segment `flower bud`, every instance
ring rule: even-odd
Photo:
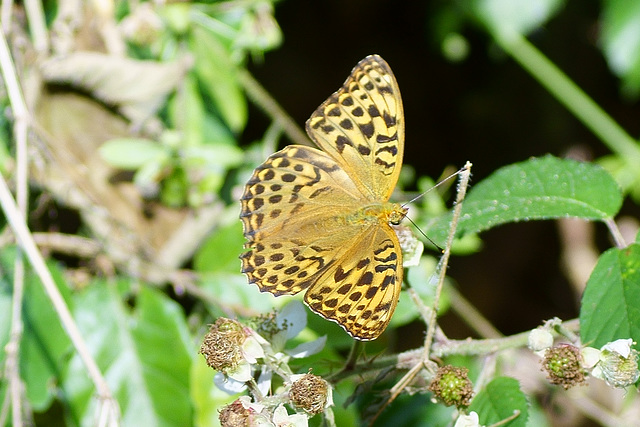
[[[208,366],[220,372],[225,372],[236,367],[243,358],[243,352],[242,345],[246,338],[242,325],[237,321],[224,318],[219,318],[214,325],[211,325],[209,331],[206,335],[200,349],[199,353],[204,355]]]
[[[547,329],[542,327],[539,327],[530,331],[528,338],[528,346],[532,351],[536,352],[548,349],[552,346],[554,341],[553,336]]]
[[[569,344],[561,344],[548,349],[542,362],[542,369],[547,372],[547,377],[552,385],[559,385],[566,389],[568,389],[578,384],[584,383],[585,379],[585,375],[582,363],[581,349]]]
[[[456,407],[469,406],[473,394],[473,389],[472,384],[468,377],[468,369],[463,367],[456,367],[449,365],[438,368],[438,370],[435,377],[429,385],[429,390],[433,392],[435,397],[440,400],[448,406],[456,405]]]
[[[289,393],[292,403],[298,408],[302,409],[312,415],[320,413],[333,404],[330,385],[323,379],[319,376],[311,374],[307,374],[300,376],[294,376],[294,378],[298,377],[292,384]]]

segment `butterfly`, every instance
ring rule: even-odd
[[[357,64],[341,88],[322,103],[306,122],[306,132],[320,149],[299,145],[290,145],[272,155],[256,169],[246,184],[241,201],[241,215],[247,251],[241,255],[242,271],[263,292],[269,292],[276,296],[296,294],[306,289],[304,300],[311,310],[323,317],[337,323],[354,338],[363,341],[376,339],[386,328],[396,308],[403,279],[402,254],[399,240],[392,226],[399,224],[406,214],[408,209],[388,201],[398,180],[402,164],[404,144],[404,117],[401,97],[396,80],[388,64],[379,55],[369,55]]]

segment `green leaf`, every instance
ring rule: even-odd
[[[120,406],[123,425],[139,425],[172,426],[192,424],[192,410],[189,394],[189,377],[192,359],[196,351],[189,339],[187,326],[181,308],[175,303],[159,292],[143,287],[136,299],[134,309],[131,313],[114,286],[103,282],[94,282],[77,295],[74,316],[90,349]],[[75,424],[92,425],[95,420],[94,410],[96,402],[95,391],[79,358],[75,355],[70,362],[63,387],[71,417]]]
[[[238,398],[238,395],[230,395],[218,388],[214,383],[214,377],[217,372],[207,365],[202,355],[197,355],[191,369],[191,397],[194,408],[194,425],[204,427],[208,426],[215,427],[220,426],[219,415],[219,411],[225,406],[231,403]]]
[[[213,101],[218,111],[232,131],[239,132],[244,128],[247,118],[247,109],[246,100],[237,79],[237,67],[231,59],[231,54],[215,36],[201,27],[195,26],[191,34],[191,49],[195,55],[195,70],[201,81],[202,88],[206,91]]]
[[[100,147],[99,152],[103,159],[111,165],[119,168],[131,170],[136,169],[149,162],[161,162],[168,154],[166,148],[154,141],[141,138],[118,138],[107,141]]]
[[[242,163],[244,156],[243,151],[239,148],[233,145],[221,144],[209,144],[201,146],[186,148],[183,153],[186,162],[205,163],[209,168],[218,167],[221,172],[226,168],[237,166]]]
[[[490,425],[503,420],[513,415],[516,410],[520,410],[520,414],[517,418],[504,425],[510,427],[522,427],[526,426],[528,417],[528,403],[525,394],[520,390],[518,381],[509,377],[498,377],[491,381],[473,400],[468,411],[475,411],[479,416],[481,425]]]
[[[640,93],[640,2],[632,1],[605,0],[602,4],[602,13],[600,31],[600,41],[610,69],[618,76],[622,78],[623,90],[627,96],[637,98]]]
[[[602,220],[613,217],[618,211],[622,203],[622,197],[618,185],[604,169],[593,164],[546,156],[503,167],[481,182],[474,186],[463,203],[462,212],[457,231],[459,235],[479,232],[509,222],[570,217],[575,217],[593,220]],[[451,218],[450,214],[441,218],[427,233],[435,242],[444,242],[448,231]]]
[[[640,244],[635,243],[623,249],[612,248],[601,255],[588,281],[582,298],[580,314],[580,332],[583,343],[598,348],[607,343],[621,338],[632,338],[635,342],[640,342],[640,274]]]
[[[181,88],[171,100],[168,107],[172,123],[176,129],[181,130],[183,134],[181,143],[181,147],[185,147],[200,146],[203,142],[204,138],[203,131],[203,126],[205,114],[205,108],[203,100],[199,90],[196,77],[193,73],[189,73],[185,78]]]
[[[28,266],[25,278],[25,286],[23,302],[23,317],[24,327],[20,355],[20,374],[26,388],[26,396],[31,407],[39,411],[47,410],[57,393],[56,386],[70,348],[70,341],[61,324],[59,317],[53,307],[40,281]],[[12,286],[13,265],[15,254],[15,248],[3,251],[0,255],[0,270],[4,273],[0,287],[2,288],[3,302],[7,304],[7,310],[2,310],[4,319],[0,319],[3,325],[1,335],[3,339],[2,348],[6,345],[8,339],[9,317],[11,313],[10,304],[10,296],[13,291]],[[49,262],[48,266],[61,293],[67,304],[69,291],[62,274],[55,264]]]
[[[194,270],[199,273],[220,272],[238,273],[240,269],[240,264],[239,255],[243,252],[244,238],[242,234],[242,223],[238,220],[224,227],[217,229],[205,242],[200,248],[194,258]]]

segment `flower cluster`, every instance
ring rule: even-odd
[[[636,344],[632,339],[619,339],[606,344],[599,349],[588,347],[580,348],[570,344],[560,344],[553,347],[553,336],[550,330],[561,325],[560,319],[552,319],[542,326],[531,331],[528,338],[530,350],[543,355],[542,368],[547,373],[550,383],[567,389],[579,384],[584,384],[587,374],[606,381],[610,386],[618,388],[625,388],[634,384],[640,379],[640,370],[638,364],[639,352],[631,347]]]
[[[620,339],[604,345],[600,350],[592,348],[586,348],[583,352],[587,366],[592,368],[591,374],[595,377],[604,380],[611,386],[618,388],[625,388],[636,383],[640,377],[640,370],[638,366],[638,351],[631,347],[635,344],[632,339]]]
[[[293,301],[277,313],[261,317],[252,322],[252,327],[246,326],[235,320],[220,318],[210,328],[204,339],[200,352],[205,357],[207,364],[218,372],[214,378],[215,385],[232,395],[248,389],[252,397],[242,396],[222,409],[218,415],[222,426],[246,425],[303,427],[308,425],[308,418],[328,410],[333,405],[331,385],[322,378],[310,373],[295,376],[287,364],[291,358],[307,357],[320,351],[324,347],[326,336],[290,349],[285,348],[287,341],[297,335],[306,325],[306,313],[301,303]],[[281,381],[273,383],[274,376],[280,377]]]

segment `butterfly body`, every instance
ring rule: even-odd
[[[275,153],[256,169],[247,183],[241,200],[242,208],[241,217],[248,251],[241,255],[242,270],[261,291],[278,295],[292,295],[306,289],[305,302],[316,313],[339,324],[356,339],[365,340],[376,339],[387,326],[398,300],[403,277],[402,256],[399,241],[391,225],[397,225],[406,214],[406,209],[398,204],[389,202],[401,168],[404,139],[404,120],[400,95],[395,79],[388,65],[379,56],[373,55],[361,61],[354,69],[342,88],[330,97],[315,111],[307,122],[307,133],[322,150],[299,145],[291,145]]]

